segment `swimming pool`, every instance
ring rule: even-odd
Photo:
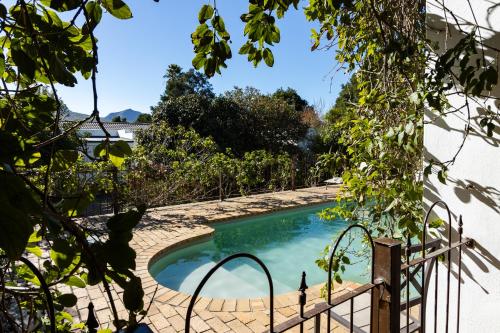
[[[208,240],[194,243],[166,254],[154,262],[149,269],[152,276],[162,285],[174,290],[188,294],[192,294],[204,276],[216,263],[229,255],[240,252],[246,252],[255,255],[265,263],[271,273],[276,294],[290,292],[298,288],[302,271],[306,272],[308,286],[326,282],[327,274],[316,265],[315,260],[319,258],[324,248],[341,232],[348,226],[343,220],[325,221],[319,218],[317,214],[322,210],[333,205],[329,203],[239,219],[229,222],[212,224],[215,230],[214,235]],[[221,267],[211,278],[202,290],[201,295],[216,298],[252,298],[268,296],[268,287],[265,275],[258,265],[247,259],[237,259]],[[359,262],[347,269],[343,276],[345,280],[363,283],[368,282],[367,263]],[[358,242],[354,247],[362,245]]]

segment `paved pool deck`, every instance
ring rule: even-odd
[[[149,310],[143,321],[155,332],[184,332],[185,316],[190,296],[157,284],[148,271],[149,264],[165,253],[195,240],[210,236],[214,232],[209,223],[241,217],[255,215],[288,208],[317,204],[335,199],[339,188],[332,186],[318,187],[233,198],[222,202],[212,201],[149,209],[135,230],[131,245],[137,253],[137,261],[136,274],[141,278],[145,294],[145,307],[149,306]],[[262,332],[269,328],[269,298],[243,299],[216,299],[200,297],[195,306],[191,322],[191,332]],[[76,311],[72,314],[80,320],[86,320],[88,302],[92,300],[101,328],[114,328],[112,324],[112,311],[102,286],[89,286],[85,288],[73,288],[73,292],[78,296]],[[298,313],[298,292],[275,296],[275,325],[293,317]],[[122,292],[118,286],[112,285],[111,289],[118,312],[122,318],[127,318],[127,312],[121,300]],[[307,310],[323,300],[320,296],[321,284],[308,289]],[[336,293],[342,293],[357,286],[354,282],[335,287]],[[313,322],[309,320],[306,325],[306,331],[312,331]],[[345,332],[341,327],[334,332]]]

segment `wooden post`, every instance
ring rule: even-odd
[[[374,278],[375,282],[383,280],[383,284],[372,290],[371,323],[371,332],[375,332],[400,333],[400,313],[401,275],[401,242],[393,239],[384,238],[374,240]]]

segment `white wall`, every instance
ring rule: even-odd
[[[477,245],[473,250],[466,249],[463,256],[461,312],[460,332],[500,332],[500,137],[499,122],[492,138],[487,138],[486,133],[479,125],[479,115],[483,112],[478,105],[472,105],[471,121],[472,130],[454,164],[450,167],[447,185],[440,183],[434,174],[425,179],[425,203],[427,208],[434,200],[441,199],[446,201],[454,213],[452,225],[454,242],[457,236],[457,216],[462,213],[464,224],[464,236],[473,238]],[[466,121],[466,113],[456,113],[437,120],[427,111],[424,135],[424,144],[426,152],[426,160],[433,158],[442,161],[449,160],[460,146],[463,138]],[[479,0],[469,0],[475,12],[479,25],[485,27],[480,31],[489,44],[500,49],[500,5],[494,6],[499,1]],[[441,1],[427,0],[427,22],[433,29],[428,29],[428,37],[438,40],[444,51],[444,24],[443,11],[439,8]],[[446,266],[442,264],[439,271],[438,332],[444,332],[446,293]],[[450,332],[456,332],[456,311],[457,261],[455,256],[452,266],[450,313]],[[475,22],[467,0],[451,0],[444,3],[457,14],[460,20]],[[461,36],[460,32],[452,26],[450,30],[451,36],[447,42],[448,47],[452,46]],[[433,332],[433,301],[430,300],[427,313],[429,331]],[[456,107],[462,105],[464,100],[459,97],[455,97],[449,100]],[[500,112],[500,101],[489,103],[495,111]],[[435,210],[442,219],[446,216],[442,209]],[[496,97],[500,97],[500,88],[496,87],[493,93]],[[434,294],[434,286],[430,285],[430,295]],[[496,57],[498,54],[487,52],[489,56]]]

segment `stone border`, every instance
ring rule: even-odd
[[[317,187],[291,191],[287,191],[233,198],[222,202],[216,201],[194,203],[149,209],[134,232],[134,237],[131,244],[137,254],[135,273],[141,278],[145,295],[146,306],[150,310],[144,320],[155,332],[183,332],[185,313],[191,296],[159,285],[149,273],[150,264],[166,253],[211,236],[215,230],[209,224],[293,208],[319,204],[331,201],[337,196],[338,187]],[[263,332],[269,323],[269,299],[265,297],[252,299],[221,299],[200,297],[196,304],[192,319],[192,332]],[[78,298],[77,311],[72,314],[80,320],[86,320],[88,302],[92,299],[101,328],[112,327],[112,314],[109,303],[101,286],[88,286],[83,289],[72,288]],[[297,292],[293,292],[275,296],[275,323],[277,324],[297,314]],[[123,291],[114,284],[112,288],[114,302],[121,317],[126,317],[126,311],[121,300]],[[320,297],[320,285],[309,288],[307,309],[322,301]],[[353,288],[358,284],[348,283],[336,289],[338,293]]]

